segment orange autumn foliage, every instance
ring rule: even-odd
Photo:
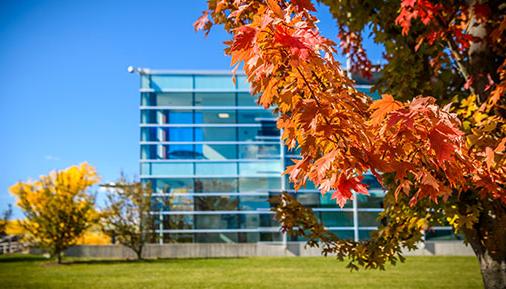
[[[318,19],[309,12],[315,10],[310,1],[222,1],[210,1],[210,9],[194,26],[208,30],[212,27],[208,15],[217,23],[222,23],[233,35],[226,51],[231,56],[233,65],[242,64],[251,86],[251,93],[260,95],[258,102],[265,107],[275,107],[280,114],[277,125],[283,132],[282,137],[289,148],[299,147],[302,158],[289,167],[286,172],[298,190],[309,180],[317,185],[322,194],[331,193],[341,207],[352,197],[352,192],[367,194],[367,189],[361,181],[363,175],[369,171],[378,176],[383,173],[394,173],[398,187],[395,194],[403,193],[410,196],[412,205],[423,199],[429,199],[437,203],[440,199],[445,200],[453,193],[468,190],[470,182],[485,196],[500,199],[505,204],[504,179],[486,168],[486,162],[475,154],[470,153],[460,128],[460,121],[448,106],[440,108],[432,97],[420,96],[408,102],[395,101],[390,95],[384,95],[380,101],[372,102],[369,97],[358,91],[334,58],[335,44],[321,35],[316,24]]]

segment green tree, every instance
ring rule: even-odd
[[[50,255],[57,258],[58,263],[62,263],[62,255],[65,249],[75,244],[78,238],[93,224],[97,221],[97,214],[94,208],[95,197],[88,192],[91,186],[98,183],[99,179],[94,168],[86,163],[82,163],[78,166],[73,166],[63,170],[54,171],[46,176],[42,176],[36,181],[19,182],[10,187],[10,191],[17,199],[17,204],[23,211],[26,219],[19,221],[26,233],[26,237],[31,243],[49,251]]]
[[[153,196],[153,192],[150,184],[144,184],[140,182],[129,182],[123,175],[117,182],[103,186],[110,189],[107,195],[107,204],[102,216],[102,223],[103,231],[123,245],[131,249],[135,252],[137,259],[142,259],[143,250],[146,244],[154,241],[154,221],[153,217],[150,213],[155,203]]]

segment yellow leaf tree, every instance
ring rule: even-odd
[[[46,176],[42,176],[36,181],[19,182],[10,187],[10,191],[17,199],[17,204],[24,212],[26,219],[21,221],[21,225],[26,233],[26,238],[34,244],[46,250],[61,263],[63,251],[76,243],[78,239],[97,219],[97,214],[94,208],[95,197],[89,191],[90,187],[100,181],[95,168],[86,163],[76,166],[72,166],[66,169],[52,172]]]

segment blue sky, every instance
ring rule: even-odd
[[[17,181],[35,178],[50,171],[86,161],[96,167],[104,183],[116,179],[121,171],[131,176],[138,174],[139,136],[139,78],[126,72],[130,65],[141,67],[164,69],[229,69],[230,59],[223,54],[223,42],[230,37],[220,29],[214,29],[207,38],[201,33],[194,33],[192,25],[206,5],[205,0],[175,1],[127,1],[85,0],[62,1],[0,0],[0,137],[0,211],[16,201],[8,192],[8,187]],[[338,31],[326,7],[317,5],[321,31],[333,40]],[[381,50],[369,41],[365,44],[374,63],[381,59]],[[16,218],[22,214],[16,209]]]

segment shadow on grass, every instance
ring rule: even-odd
[[[90,265],[103,264],[134,264],[165,263],[175,263],[184,262],[186,263],[194,261],[213,260],[219,261],[222,260],[231,260],[244,259],[244,257],[217,257],[215,258],[167,258],[145,259],[140,260],[134,259],[77,259],[68,259],[63,261],[62,265],[73,265],[86,264]]]
[[[44,261],[48,261],[48,258],[45,257],[41,255],[31,255],[19,254],[16,254],[12,255],[0,255],[0,263],[21,262],[33,262]]]

